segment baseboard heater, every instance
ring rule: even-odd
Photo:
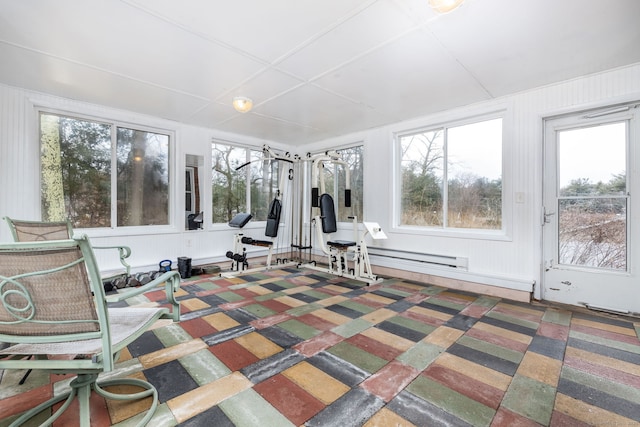
[[[407,261],[417,262],[436,266],[452,268],[464,270],[468,270],[468,258],[464,257],[431,254],[384,248],[376,247],[368,247],[368,251],[373,263],[382,265],[387,263],[381,262],[373,262],[378,256],[382,262],[386,259],[393,259]]]

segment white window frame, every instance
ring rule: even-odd
[[[510,164],[508,160],[511,150],[508,144],[510,131],[509,124],[510,115],[506,109],[500,109],[482,113],[464,115],[422,124],[406,129],[400,129],[393,132],[393,189],[391,197],[392,215],[392,224],[391,233],[403,234],[476,239],[506,241],[511,241],[512,219],[511,172]],[[502,118],[502,188],[501,229],[480,229],[445,227],[401,225],[402,211],[401,193],[402,189],[402,159],[401,138],[406,136],[439,129],[446,129]],[[446,203],[446,198],[442,201]]]
[[[251,152],[258,153],[262,151],[262,148],[246,144],[215,138],[210,141],[212,151],[214,144],[224,145],[238,149],[245,150],[245,158],[246,162],[251,162]],[[248,185],[245,186],[245,197],[246,211],[251,213],[252,209],[251,190],[250,179],[251,170],[249,166],[246,166],[245,174],[245,178]],[[267,220],[257,220],[254,218],[244,227],[248,229],[253,228],[263,228]],[[208,225],[213,229],[228,229],[228,222],[212,222]],[[207,185],[210,195],[212,191],[212,176]],[[211,167],[211,174],[213,174],[213,164]],[[213,200],[211,200],[210,209],[212,206]],[[211,218],[213,221],[213,214]]]
[[[328,149],[330,151],[335,151],[339,153],[345,150],[361,147],[361,153],[363,168],[362,188],[359,196],[362,204],[362,215],[357,218],[358,222],[362,224],[365,210],[364,201],[365,175],[364,170],[366,146],[362,140],[357,142],[351,143]],[[338,193],[339,182],[334,179],[334,184],[332,190],[335,200],[336,218],[338,219],[337,223],[338,229],[351,229],[353,226],[351,221],[339,221],[341,207],[339,206],[337,197]],[[337,176],[338,172],[338,166],[334,164],[333,171],[334,176]],[[310,155],[320,154],[325,152],[328,150],[321,150],[321,151],[310,153]],[[352,185],[352,196],[354,189]],[[342,209],[348,209],[350,208],[342,207]]]
[[[130,122],[106,116],[97,116],[76,111],[59,109],[54,107],[40,106],[35,105],[35,121],[36,129],[35,135],[38,141],[38,152],[40,148],[40,118],[41,114],[55,115],[109,125],[111,129],[111,198],[110,227],[81,228],[82,232],[92,237],[159,233],[175,231],[176,193],[176,185],[175,148],[176,134],[174,130],[149,125],[138,122]],[[168,224],[135,226],[117,226],[117,175],[113,172],[117,170],[117,158],[116,154],[117,142],[117,128],[124,128],[166,135],[169,139],[168,160],[168,172],[169,176],[168,183]],[[40,176],[42,167],[40,159],[38,165],[38,191],[41,195],[42,176]],[[38,217],[43,217],[39,202],[38,211]]]

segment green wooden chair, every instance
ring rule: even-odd
[[[74,237],[74,232],[70,221],[55,221],[50,222],[23,220],[18,220],[7,217],[3,217],[9,226],[13,239],[17,242],[40,241],[70,239]],[[121,276],[130,274],[130,266],[126,260],[131,254],[131,249],[127,246],[94,246],[93,249],[98,249],[117,250],[119,255],[119,259],[125,271],[110,274],[102,277],[103,282]]]
[[[113,371],[120,352],[161,318],[175,319],[176,305],[173,312],[164,307],[132,307],[109,308],[107,302],[92,248],[87,237],[76,239],[0,244],[0,342],[10,343],[10,347],[0,350],[0,369],[38,369],[60,374],[76,374],[70,385],[70,391],[62,395],[58,395],[26,412],[14,421],[10,426],[19,426],[46,409],[52,416],[42,425],[49,425],[65,411],[76,397],[79,401],[78,426],[90,426],[90,395],[92,391],[108,399],[135,400],[152,396],[152,405],[137,425],[146,425],[153,415],[158,405],[157,391],[154,386],[145,381],[127,378],[100,380],[99,374]],[[153,287],[165,282],[168,296],[179,290],[180,278],[178,272],[166,272],[154,281]],[[116,385],[139,386],[143,391],[127,395],[109,392],[104,388]],[[120,293],[115,300],[125,300],[131,293]],[[49,408],[62,400],[66,401],[55,411]],[[69,354],[76,357],[55,357]]]

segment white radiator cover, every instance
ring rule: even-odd
[[[526,292],[534,292],[535,279],[511,277],[472,272],[468,271],[468,258],[448,255],[430,254],[378,248],[368,248],[372,266],[384,267],[409,271],[452,279]]]
[[[374,264],[378,264],[374,260],[380,261],[380,258],[393,259],[394,261],[401,260],[417,262],[438,266],[467,270],[468,268],[468,258],[455,256],[433,254],[421,253],[399,250],[372,247],[368,247],[370,258]]]

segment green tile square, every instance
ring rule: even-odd
[[[204,282],[200,282],[194,285],[199,287],[204,290],[211,290],[218,289],[221,287],[220,286],[214,283],[215,282],[206,281]],[[189,287],[186,287],[186,290],[189,290]]]
[[[338,305],[357,311],[364,314],[367,314],[377,309],[351,300],[347,300],[340,303]]]
[[[543,425],[549,425],[554,406],[556,394],[556,389],[546,384],[521,375],[516,374],[513,379],[508,389],[502,402],[502,406],[516,413],[535,421]]]
[[[401,316],[395,316],[387,320],[397,325],[405,327],[422,333],[429,334],[434,331],[436,327],[407,317]]]
[[[371,327],[373,324],[365,320],[359,318],[335,327],[331,329],[331,331],[343,337],[348,338],[357,334]]]
[[[517,351],[500,346],[489,342],[466,336],[462,336],[457,342],[459,344],[500,358],[518,364],[522,361],[524,354]]]
[[[370,373],[374,373],[376,372],[388,363],[386,360],[369,353],[351,344],[343,341],[339,343],[327,350],[330,353]]]
[[[413,367],[421,371],[428,367],[438,356],[444,352],[442,348],[433,344],[421,341],[397,357],[397,360],[405,364]]]
[[[281,297],[286,295],[283,291],[279,291],[277,292],[273,292],[262,295],[259,295],[254,298],[257,302],[265,301]]]
[[[300,286],[300,285],[293,283],[283,279],[279,279],[281,280],[276,280],[269,283],[277,284],[275,285],[281,286],[286,289],[289,289],[294,288]]]
[[[306,340],[315,336],[319,335],[322,331],[318,330],[295,319],[291,319],[280,323],[279,322],[277,326],[293,334]]]
[[[243,309],[248,312],[251,313],[260,318],[267,317],[276,314],[277,312],[264,306],[260,304],[250,304],[245,306],[244,305]]]
[[[324,308],[324,307],[316,303],[311,303],[313,304],[309,304],[303,305],[286,310],[286,313],[291,315],[297,317],[316,311],[316,310]]]
[[[445,291],[446,289],[441,287],[435,286],[430,286],[426,287],[420,291],[421,294],[432,295],[430,296],[437,295]]]
[[[230,374],[231,372],[227,366],[216,357],[206,348],[195,353],[186,356],[179,359],[179,362],[196,382],[200,386],[214,381]]]
[[[308,291],[303,291],[302,294],[316,298],[320,300],[326,299],[332,296],[328,294],[314,290],[306,290]]]
[[[414,380],[407,388],[407,390],[419,397],[439,407],[476,427],[489,427],[496,412],[495,410],[480,403],[422,375]]]
[[[235,302],[240,301],[245,299],[245,298],[233,292],[229,291],[224,291],[226,292],[217,293],[216,295],[221,298],[228,302]]]
[[[191,341],[194,339],[184,329],[180,327],[178,323],[171,323],[166,326],[161,328],[154,329],[153,332],[160,341],[166,348],[182,343]]]
[[[542,318],[542,321],[559,325],[564,326],[569,326],[571,321],[572,313],[565,311],[564,312],[554,308],[548,308],[545,312]],[[640,331],[638,334],[640,339]]]
[[[501,299],[497,298],[486,296],[481,296],[475,300],[472,304],[473,305],[478,305],[487,308],[491,308],[495,306],[500,300]]]
[[[380,290],[386,293],[392,294],[403,297],[407,297],[411,295],[412,295],[412,293],[402,290],[393,287],[389,287],[385,286]]]
[[[512,316],[502,313],[494,311],[490,311],[486,316],[494,319],[500,320],[511,323],[517,325],[526,327],[535,330],[537,330],[539,326],[539,323],[514,316]]]
[[[233,423],[237,426],[283,427],[296,427],[288,419],[255,391],[251,388],[243,391],[222,401],[218,406]]]
[[[640,405],[640,388],[613,380],[609,380],[597,375],[574,368],[565,365],[562,369],[561,376],[562,378],[600,391],[612,396]]]
[[[429,298],[426,302],[433,304],[448,308],[450,308],[455,310],[460,311],[467,307],[467,305],[463,304],[456,303],[451,301],[442,299],[435,296],[436,297]]]

